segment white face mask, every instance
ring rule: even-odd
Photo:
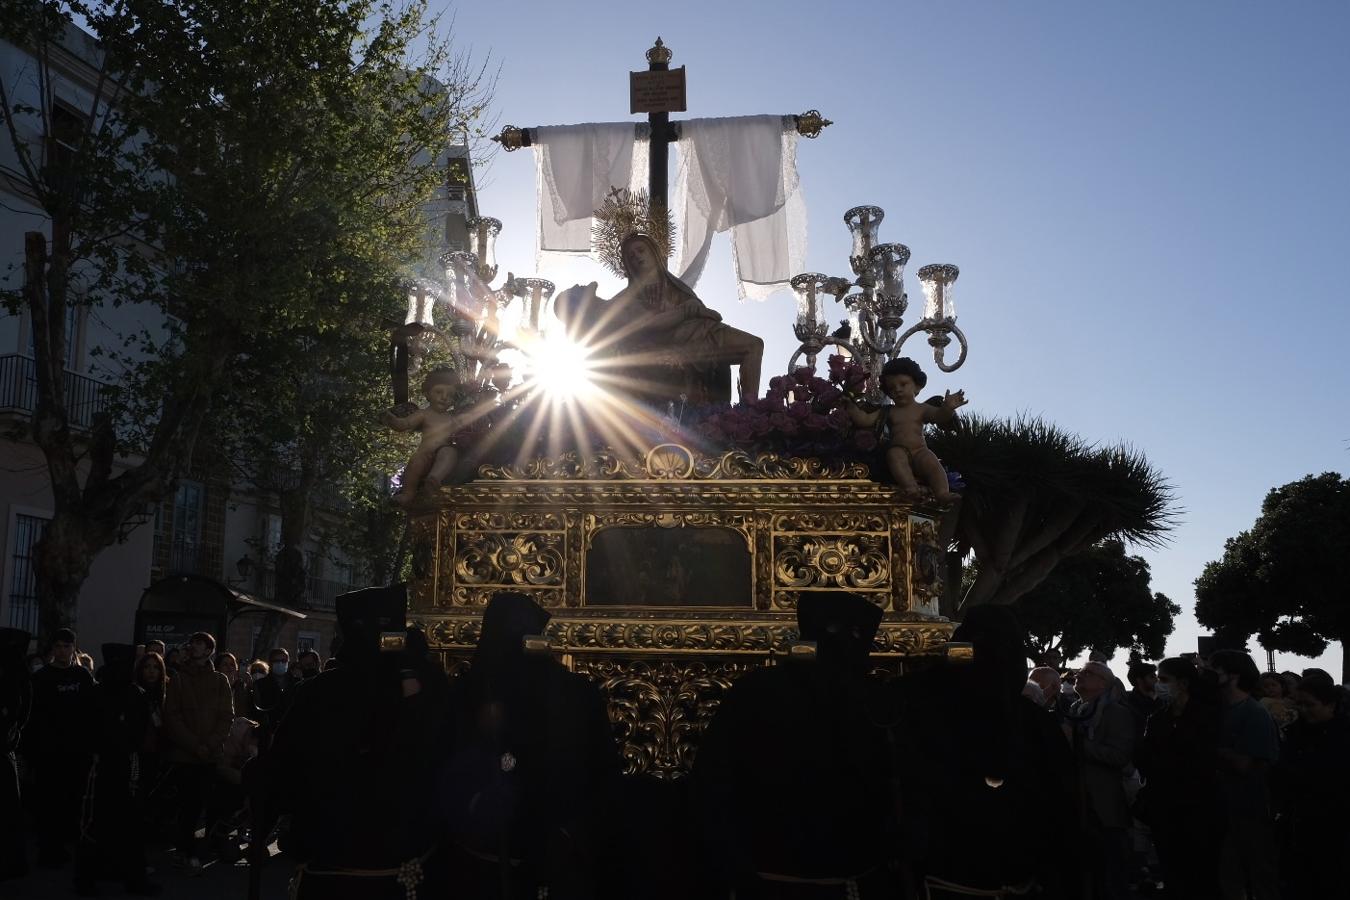
[[[34,662],[31,666],[31,672],[36,673],[40,671],[46,666],[41,662]]]
[[[283,675],[287,673],[288,669],[288,662],[280,661],[272,664],[271,669],[272,673],[279,675]]]
[[[262,671],[255,671],[250,673],[252,680],[256,682],[261,680],[267,677],[267,673]]]
[[[1161,701],[1170,700],[1172,693],[1172,685],[1159,682],[1154,687],[1154,694],[1156,699]]]

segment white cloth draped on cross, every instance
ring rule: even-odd
[[[681,120],[677,178],[670,204],[677,231],[677,258],[671,268],[687,284],[694,286],[703,270],[714,234],[731,231],[733,261],[741,298],[764,299],[805,267],[806,211],[796,168],[796,126],[790,115]],[[547,252],[588,253],[592,210],[600,206],[612,186],[643,187],[647,172],[646,127],[619,122],[538,129],[532,143],[536,152],[540,206],[539,257],[541,268]]]
[[[646,123],[596,123],[582,125],[539,127],[532,141],[536,162],[539,212],[537,251],[537,267],[542,272],[548,254],[588,254],[591,250],[592,211],[600,207],[613,187],[641,188],[646,185],[648,166],[648,140],[650,129]]]

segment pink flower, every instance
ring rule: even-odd
[[[793,372],[792,375],[797,384],[804,386],[809,385],[814,377],[814,373],[811,369],[804,367],[800,367]]]
[[[830,422],[832,427],[836,429],[843,429],[848,423],[848,417],[846,412],[841,408],[835,408],[830,411],[827,417]]]
[[[783,406],[786,402],[787,394],[786,390],[771,389],[766,395],[765,400],[772,402],[777,407]]]
[[[827,409],[832,409],[839,401],[843,395],[842,390],[827,383],[825,387],[817,393],[816,397],[817,403]]]
[[[799,400],[792,403],[788,406],[788,413],[795,419],[799,421],[803,420],[812,413],[812,408],[809,402]]]
[[[875,449],[878,443],[876,436],[872,431],[860,431],[854,432],[853,440],[856,447],[861,450],[868,451]]]
[[[782,409],[782,401],[776,402],[766,397],[766,398],[754,401],[753,408],[757,413],[766,414],[776,413]]]
[[[812,413],[807,416],[803,422],[804,427],[814,430],[823,430],[830,427],[830,422],[826,416],[818,413]]]
[[[769,389],[772,391],[785,393],[792,388],[792,379],[783,375],[779,375],[771,378],[769,382]]]

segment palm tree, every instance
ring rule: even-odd
[[[951,470],[959,471],[967,485],[957,515],[953,540],[962,555],[972,550],[980,564],[963,604],[1011,603],[1043,581],[1060,561],[1109,537],[1149,548],[1165,544],[1180,515],[1170,484],[1142,453],[1128,446],[1098,447],[1037,417],[1002,419],[972,416],[958,420],[951,429],[930,434],[929,445]]]

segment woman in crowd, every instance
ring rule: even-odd
[[[255,721],[262,721],[263,713],[258,706],[255,687],[260,682],[266,679],[270,673],[270,666],[265,660],[255,659],[248,664],[242,707],[236,700],[235,712],[237,716],[242,716]]]
[[[1224,816],[1216,770],[1222,715],[1216,689],[1201,677],[1192,661],[1175,656],[1159,663],[1155,691],[1160,701],[1167,704],[1148,718],[1144,739],[1136,749],[1136,764],[1146,780],[1133,809],[1135,817],[1149,825],[1163,870],[1166,896],[1188,900],[1217,900],[1219,893],[1217,862]]]
[[[159,735],[162,722],[162,708],[169,678],[164,658],[157,652],[147,651],[136,660],[132,681],[144,696],[150,711],[148,726],[139,750],[138,803],[143,810],[154,789],[158,785],[162,771]]]
[[[226,651],[222,651],[215,657],[215,664],[217,671],[226,676],[231,686],[233,708],[236,716],[244,716],[248,695],[249,683],[245,674],[241,673],[238,661],[233,653]]]
[[[1256,696],[1262,705],[1270,714],[1282,731],[1290,725],[1298,716],[1292,697],[1279,673],[1271,671],[1263,674],[1260,679]]]

